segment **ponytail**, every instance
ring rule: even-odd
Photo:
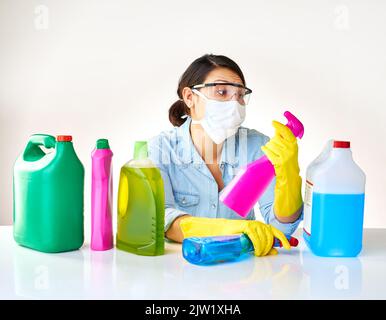
[[[169,120],[173,125],[178,127],[182,125],[186,120],[185,118],[180,118],[185,115],[189,115],[189,109],[183,100],[179,99],[169,108]]]

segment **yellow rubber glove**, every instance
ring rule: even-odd
[[[288,127],[276,121],[273,121],[273,125],[275,129],[275,135],[266,145],[261,147],[262,150],[274,166],[276,175],[276,183],[274,193],[274,211],[276,216],[283,217],[288,217],[292,215],[298,210],[300,209],[303,203],[302,199],[301,190],[302,179],[299,175],[298,154],[298,147],[296,138]]]
[[[265,224],[259,221],[249,220],[237,220],[217,218],[189,217],[181,220],[180,225],[184,238],[193,237],[199,237],[216,236],[238,234],[245,233],[251,241],[254,247],[254,252],[256,256],[261,256],[277,254],[277,250],[273,248],[274,238],[280,240],[284,248],[289,250],[291,248],[289,242],[282,232],[270,225]]]

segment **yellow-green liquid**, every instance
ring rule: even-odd
[[[164,254],[164,190],[162,177],[158,168],[138,165],[133,165],[129,162],[121,168],[118,196],[118,227],[116,243],[117,248],[122,250],[141,255],[147,255],[151,256]]]

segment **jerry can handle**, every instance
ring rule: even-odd
[[[36,145],[41,145],[45,147],[46,148],[54,148],[56,143],[56,140],[54,136],[43,134],[35,134],[30,136],[29,142]]]
[[[43,134],[35,134],[30,136],[28,143],[24,151],[23,155],[23,159],[27,161],[34,161],[38,160],[43,157],[46,153],[38,146],[43,146],[48,149],[53,148],[55,148],[56,142],[56,140],[54,136]]]

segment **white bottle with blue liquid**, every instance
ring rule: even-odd
[[[362,248],[363,221],[364,213],[365,174],[353,160],[349,141],[331,141],[327,143],[323,151],[307,168],[304,208],[304,239],[313,253],[319,256],[346,257],[353,257],[358,255]]]

